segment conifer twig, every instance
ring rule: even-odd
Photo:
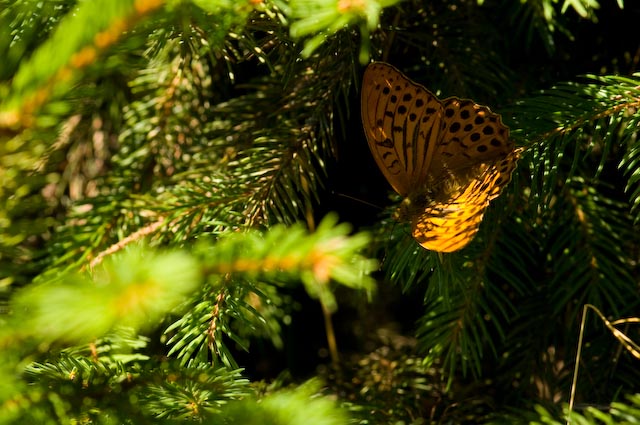
[[[107,256],[117,252],[125,248],[129,244],[138,240],[154,232],[164,223],[165,219],[161,217],[161,219],[146,226],[133,233],[109,247],[105,250],[99,253],[89,264],[89,268],[92,269],[102,261]]]

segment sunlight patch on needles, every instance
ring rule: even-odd
[[[270,277],[291,275],[301,278],[309,295],[320,300],[332,310],[338,308],[335,299],[328,285],[331,280],[355,289],[373,290],[374,281],[368,274],[377,269],[377,261],[362,257],[357,253],[369,244],[369,237],[362,233],[349,236],[350,228],[347,223],[337,224],[336,215],[329,215],[319,225],[315,233],[308,234],[302,225],[286,226],[274,226],[264,235],[254,231],[238,234],[225,234],[215,246],[215,251],[220,255],[210,269],[213,273],[242,273],[246,275]],[[242,256],[224,257],[230,252],[242,253]]]
[[[282,4],[286,12],[293,20],[291,27],[291,35],[296,38],[312,37],[305,41],[304,48],[302,52],[303,56],[308,57],[330,36],[344,29],[357,25],[362,35],[362,41],[360,53],[360,62],[365,63],[369,57],[369,32],[375,30],[379,23],[379,18],[383,8],[394,5],[399,0],[292,0],[289,6]]]

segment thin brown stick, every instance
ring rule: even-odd
[[[332,322],[332,314],[330,310],[320,298],[320,302],[322,309],[328,346],[333,365],[338,369],[339,361],[339,357],[334,328]],[[306,197],[307,201],[305,204],[305,216],[307,223],[310,232],[314,232],[316,228],[312,205],[308,201],[309,197]],[[302,187],[305,192],[309,192],[309,186],[307,181],[303,178],[301,182],[302,183]]]
[[[594,306],[590,304],[585,304],[583,308],[583,313],[581,323],[573,377],[569,402],[569,406],[567,420],[567,425],[571,424],[570,416],[573,410],[580,361],[585,327],[586,323],[587,310],[592,309],[598,316],[616,339],[621,343],[622,347],[628,351],[635,357],[640,359],[640,345],[633,341],[624,333],[614,327],[621,324],[640,323],[640,318],[635,317],[623,319],[619,319],[611,322]]]
[[[330,311],[325,304],[321,302],[325,326],[327,337],[327,341],[330,354],[332,360],[332,364],[337,368],[339,367],[339,357],[336,340],[334,328],[332,322],[332,315]]]
[[[567,418],[567,425],[571,424],[570,416],[573,409],[575,398],[575,394],[577,385],[577,381],[579,369],[579,362],[581,357],[581,353],[583,342],[584,332],[586,321],[587,311],[588,305],[585,305],[583,308],[582,320],[581,321],[579,337],[575,363],[572,383],[569,404],[569,410]]]

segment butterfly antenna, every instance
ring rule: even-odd
[[[361,199],[345,194],[337,192],[332,192],[332,194],[336,196],[341,197],[360,203],[371,207],[378,210],[382,211],[384,208],[380,207],[380,206]]]

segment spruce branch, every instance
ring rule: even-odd
[[[242,323],[254,333],[272,336],[261,313],[265,306],[273,305],[277,301],[269,297],[268,285],[291,285],[291,280],[300,280],[311,297],[319,299],[332,312],[337,308],[331,281],[359,290],[373,291],[373,281],[368,276],[376,267],[376,262],[355,254],[366,246],[368,239],[364,234],[347,237],[348,225],[336,225],[335,218],[329,217],[320,223],[315,232],[307,236],[301,225],[292,227],[274,226],[263,236],[255,232],[222,235],[216,244],[214,251],[201,253],[207,258],[205,272],[209,277],[210,284],[194,297],[189,303],[186,314],[170,325],[165,332],[171,347],[170,354],[174,354],[185,364],[195,359],[207,359],[207,347],[216,357],[214,363],[218,361],[235,367],[235,361],[226,346],[224,338],[229,338],[242,347],[248,349],[246,338],[234,331],[233,322]],[[259,296],[252,301],[251,294]]]
[[[160,7],[163,2],[145,1],[118,0],[114,1],[103,1],[96,4],[78,6],[74,13],[61,20],[55,32],[17,72],[12,82],[13,97],[6,98],[0,108],[0,128],[32,127],[35,123],[33,115],[53,96],[68,90],[75,78],[74,74],[96,61],[99,54],[113,44],[142,17]],[[78,26],[91,23],[81,31]],[[96,15],[95,10],[103,12]],[[56,55],[50,54],[55,50]]]
[[[587,302],[621,317],[635,314],[638,306],[637,221],[640,202],[639,81],[638,76],[590,76],[559,84],[556,80],[612,67],[622,73],[637,63],[634,41],[613,37],[603,29],[628,25],[640,9],[630,4],[589,0],[420,1],[340,0],[277,1],[179,0],[54,1],[0,1],[0,205],[0,382],[0,423],[51,423],[304,422],[326,424],[350,421],[317,383],[276,390],[287,375],[286,371],[273,384],[255,382],[259,360],[236,351],[253,351],[265,340],[297,361],[307,336],[326,347],[323,334],[310,335],[310,324],[291,312],[302,298],[320,299],[327,317],[341,304],[335,322],[338,343],[353,334],[340,366],[351,392],[337,391],[331,398],[354,414],[350,422],[482,421],[555,423],[562,415],[558,401],[568,399],[580,308]],[[387,212],[375,225],[375,239],[352,233],[333,218],[316,226],[315,219],[333,206],[322,190],[336,167],[351,168],[367,161],[359,151],[347,160],[336,155],[363,143],[356,83],[368,56],[388,60],[437,93],[472,98],[502,114],[518,144],[527,148],[508,188],[488,209],[475,241],[456,255],[438,256],[421,249],[404,226],[392,223]],[[591,326],[585,334],[578,395],[600,407],[635,391],[639,378],[636,360]],[[421,354],[379,350],[354,363],[375,336],[394,326],[409,341],[417,319]],[[635,398],[628,401],[595,411],[578,401],[575,422],[634,421]],[[350,297],[374,290],[370,275],[377,265],[360,252],[378,252],[388,284],[372,308],[344,309]],[[305,340],[287,338],[297,325],[305,328]],[[355,213],[354,225],[370,225],[374,219]],[[385,191],[363,175],[361,184],[376,192]],[[267,377],[283,372],[272,363]],[[527,98],[524,93],[552,86]]]

